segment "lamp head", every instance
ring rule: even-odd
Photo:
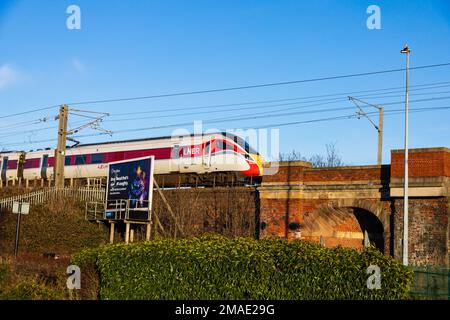
[[[410,52],[410,51],[409,47],[406,43],[404,47],[400,52],[404,54],[409,54]]]

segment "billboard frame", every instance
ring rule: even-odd
[[[151,156],[147,156],[111,162],[108,163],[108,169],[107,167],[108,172],[106,189],[105,204],[105,218],[108,211],[108,198],[110,186],[110,169],[111,165],[119,164],[124,163],[129,163],[137,161],[150,159],[150,171],[151,173],[149,177],[149,190],[147,199],[148,203],[148,208],[132,208],[132,210],[139,211],[148,212],[148,221],[152,220],[151,216],[152,208],[154,177],[154,168],[155,156],[153,155]],[[107,219],[110,220],[123,220],[121,221],[129,220],[129,212],[130,208],[127,207],[125,213],[125,217],[118,219]],[[121,199],[127,201],[129,199]],[[141,219],[137,221],[142,221]]]

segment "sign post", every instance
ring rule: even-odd
[[[14,256],[17,256],[19,244],[20,229],[21,217],[22,214],[29,214],[29,203],[25,202],[21,202],[15,201],[13,204],[13,208],[12,212],[16,214],[17,214],[16,233],[15,239]]]

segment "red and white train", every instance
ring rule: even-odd
[[[207,134],[163,137],[80,145],[66,149],[64,173],[66,179],[102,178],[107,176],[107,165],[111,162],[155,155],[155,175],[188,173],[203,174],[218,172],[230,172],[239,173],[246,177],[257,177],[262,175],[262,157],[242,139],[238,136],[227,133],[213,133]],[[2,184],[10,184],[16,181],[53,180],[54,154],[54,149],[25,152],[0,152],[0,179]]]

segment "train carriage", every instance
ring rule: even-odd
[[[29,181],[34,180],[38,180],[42,179],[45,180],[53,178],[53,167],[51,162],[50,164],[50,159],[53,159],[54,151],[49,149],[47,150],[43,150],[28,152],[25,156],[25,160],[23,166],[23,173],[22,178]]]
[[[155,175],[174,174],[204,174],[218,172],[234,172],[239,173],[246,177],[262,176],[262,159],[259,154],[248,145],[244,140],[237,136],[221,133],[199,135],[189,135],[173,137],[164,137],[90,144],[79,145],[66,150],[64,172],[65,178],[70,179],[99,178],[107,176],[108,163],[123,160],[138,158],[151,155],[155,156]],[[21,153],[0,153],[0,157],[9,159],[6,174],[9,180],[22,178],[27,181],[34,180],[53,180],[54,150],[47,149],[23,153],[24,160],[22,169],[19,159]]]
[[[0,180],[5,183],[7,183],[11,181],[15,182],[20,176],[22,172],[19,162],[24,155],[24,153],[20,152],[2,152],[0,155]]]

